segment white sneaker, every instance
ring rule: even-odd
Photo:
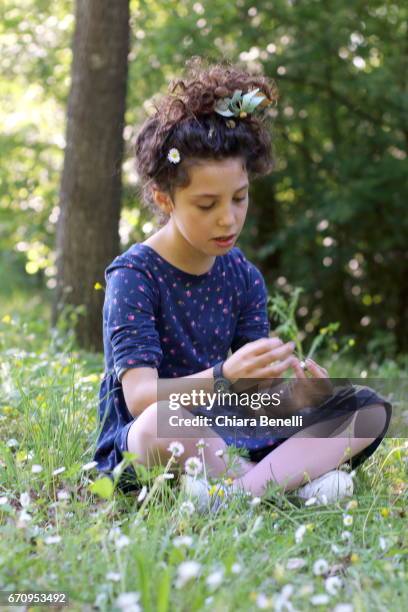
[[[192,501],[199,513],[205,513],[210,511],[215,513],[226,503],[226,499],[228,496],[227,488],[220,484],[216,485],[216,488],[212,495],[210,493],[211,487],[205,479],[195,477],[185,474],[181,475],[181,489],[187,498]]]
[[[315,479],[296,490],[296,495],[301,499],[306,501],[312,498],[316,498],[314,503],[318,505],[333,503],[347,496],[352,496],[354,488],[352,476],[343,470],[333,470]]]

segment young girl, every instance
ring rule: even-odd
[[[206,67],[200,58],[191,58],[185,78],[176,82],[141,128],[136,139],[136,163],[144,201],[157,212],[160,229],[144,242],[133,245],[106,268],[106,294],[103,312],[103,332],[106,369],[100,390],[99,414],[102,425],[94,458],[100,471],[110,474],[127,450],[136,454],[138,463],[168,462],[172,440],[181,439],[184,449],[177,461],[196,455],[198,437],[159,437],[157,423],[161,413],[157,393],[158,379],[179,379],[183,384],[201,379],[203,388],[214,393],[214,374],[231,382],[247,378],[273,379],[294,373],[299,380],[307,375],[293,354],[294,345],[269,336],[266,286],[261,274],[236,245],[247,216],[250,179],[269,173],[274,167],[268,123],[270,105],[277,102],[276,86],[265,77],[254,76],[226,62]],[[334,396],[328,406],[332,416],[343,416],[342,423],[336,422],[338,433],[326,428],[328,437],[321,437],[321,429],[312,428],[284,438],[253,439],[245,434],[233,443],[248,450],[250,459],[239,459],[232,488],[240,488],[260,496],[271,479],[288,491],[297,489],[301,498],[317,495],[318,501],[332,501],[352,492],[351,475],[335,469],[351,458],[355,467],[375,451],[388,427],[392,406],[370,389],[362,387],[346,398]],[[217,476],[225,471],[223,452],[232,439],[209,428],[203,452],[208,476]],[[311,360],[306,364],[309,377],[328,378],[327,370]],[[342,437],[344,418],[346,414],[350,436]],[[120,483],[125,492],[137,487],[136,482],[126,484]],[[313,481],[304,486],[305,476]]]

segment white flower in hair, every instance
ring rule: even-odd
[[[180,158],[180,154],[177,148],[171,148],[168,153],[168,155],[167,157],[169,161],[176,164],[180,162],[181,156]]]

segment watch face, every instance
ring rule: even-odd
[[[226,380],[228,379],[219,378],[221,379],[216,380],[214,386],[216,391],[219,392],[225,392],[229,390],[230,386],[229,381]]]

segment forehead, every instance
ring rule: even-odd
[[[222,193],[225,190],[236,190],[247,181],[247,173],[244,160],[240,158],[229,158],[223,160],[205,161],[195,164],[189,169],[190,183],[186,190],[190,194],[201,193],[218,192]]]

